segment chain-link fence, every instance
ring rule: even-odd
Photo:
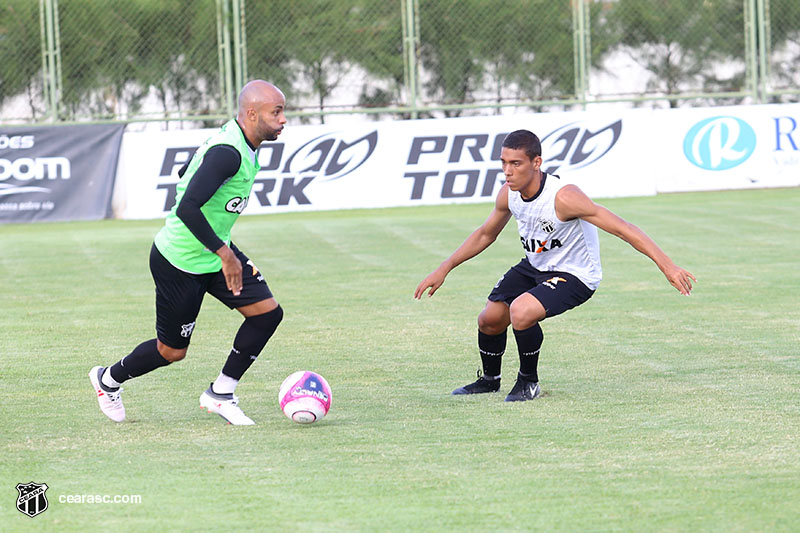
[[[758,51],[763,62],[765,90],[770,94],[781,95],[787,94],[797,96],[800,85],[800,71],[797,67],[800,62],[800,2],[793,0],[762,0],[764,3],[764,49]]]
[[[748,86],[748,76],[753,74],[747,61],[748,53],[748,3],[737,0],[718,0],[703,2],[687,0],[654,1],[621,0],[601,6],[593,5],[591,24],[593,78],[590,82],[590,93],[594,98],[650,96],[669,96],[670,105],[674,106],[690,97],[705,104],[714,102],[721,96],[741,99],[755,94]]]
[[[52,0],[3,0],[0,4],[0,122],[191,120],[217,121],[233,114],[237,91],[246,80],[260,77],[274,82],[286,92],[290,113],[308,122],[326,121],[338,113],[407,118],[512,112],[518,109],[573,108],[623,101],[633,105],[703,105],[797,101],[800,96],[800,2],[793,0],[460,0]]]

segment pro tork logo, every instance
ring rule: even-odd
[[[705,119],[697,123],[688,131],[683,144],[684,152],[688,160],[695,165],[706,170],[718,171],[730,169],[739,165],[749,158],[756,146],[756,135],[751,126],[739,118],[728,116],[719,116]]]

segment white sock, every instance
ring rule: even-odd
[[[118,382],[111,376],[109,368],[106,368],[102,376],[101,381],[106,387],[113,389],[119,388],[122,384]]]
[[[221,372],[212,385],[212,390],[217,394],[233,394],[238,383],[238,380],[223,374]]]

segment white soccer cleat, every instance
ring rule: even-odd
[[[219,395],[213,392],[210,386],[200,397],[200,406],[209,412],[217,414],[224,419],[230,424],[235,425],[253,425],[256,423],[244,414],[242,410],[238,406],[238,397],[234,395],[230,397]]]
[[[104,415],[113,421],[118,422],[124,421],[126,416],[125,409],[121,399],[121,393],[123,389],[121,388],[113,392],[109,392],[101,387],[100,380],[105,367],[95,366],[90,371],[88,375],[95,390],[100,409]]]

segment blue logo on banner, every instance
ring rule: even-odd
[[[685,155],[690,162],[699,167],[708,170],[718,171],[730,169],[739,165],[749,158],[756,146],[756,134],[750,125],[739,118],[728,116],[719,116],[705,119],[694,125],[688,132],[684,140],[683,146]]]

